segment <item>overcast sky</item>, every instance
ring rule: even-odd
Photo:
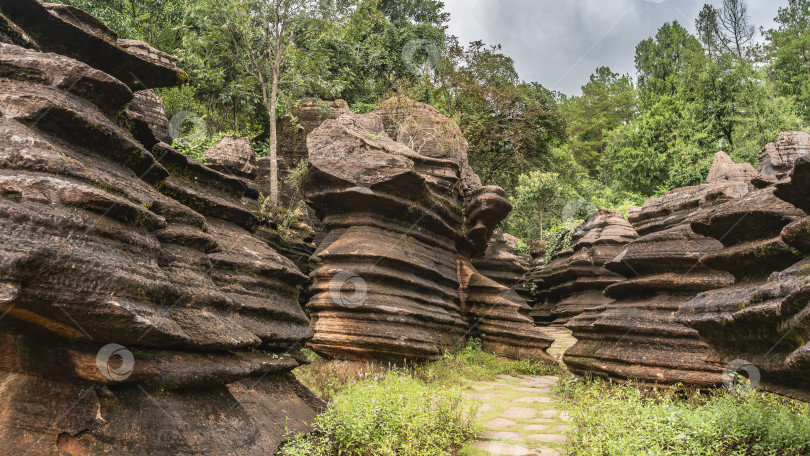
[[[451,15],[449,31],[464,43],[480,39],[489,44],[501,43],[505,54],[513,58],[522,80],[539,82],[548,88],[570,94],[580,94],[582,86],[598,66],[609,66],[614,72],[635,74],[634,62],[635,46],[642,40],[655,35],[662,24],[676,20],[694,33],[694,21],[706,0],[444,0],[447,10]],[[779,7],[787,5],[787,0],[749,0],[749,13],[759,35],[759,27],[771,28]],[[714,0],[709,2],[719,7],[723,0]]]

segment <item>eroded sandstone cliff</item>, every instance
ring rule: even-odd
[[[168,122],[144,94],[133,94],[132,90],[176,84],[182,75],[171,58],[141,43],[116,39],[111,31],[78,9],[28,0],[0,1],[4,17],[32,36],[29,48],[0,43],[0,357],[0,381],[4,399],[0,407],[0,454],[58,454],[62,451],[113,454],[273,454],[287,428],[303,429],[321,404],[288,373],[300,363],[299,349],[313,334],[297,299],[305,277],[291,261],[269,247],[262,234],[273,227],[257,213],[258,191],[252,181],[222,173],[188,159],[164,143]]]
[[[467,144],[456,124],[429,106],[403,98],[395,98],[383,103],[379,110],[362,116],[345,111],[319,125],[307,138],[310,169],[304,186],[306,198],[321,220],[326,234],[313,258],[318,263],[312,275],[314,296],[309,303],[315,336],[310,344],[317,352],[335,358],[372,360],[435,359],[444,350],[462,345],[468,336],[480,337],[487,349],[506,355],[543,358],[552,340],[533,327],[531,320],[521,313],[521,305],[501,295],[508,289],[483,276],[471,265],[470,258],[483,254],[494,229],[511,208],[501,188],[482,186],[467,162]]]

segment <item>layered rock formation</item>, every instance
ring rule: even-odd
[[[383,104],[382,109],[363,116],[345,112],[324,122],[306,138],[310,165],[304,188],[308,202],[316,211],[327,233],[313,258],[318,264],[312,275],[314,296],[308,304],[316,334],[309,346],[328,357],[373,360],[432,359],[461,344],[470,333],[481,337],[485,345],[496,352],[520,356],[530,352],[539,359],[552,341],[534,329],[530,319],[519,314],[520,305],[500,296],[504,288],[480,275],[470,264],[469,258],[482,254],[495,227],[511,209],[500,188],[483,187],[466,162],[467,145],[457,125],[428,106],[398,97]]]
[[[4,400],[0,407],[0,454],[273,454],[288,428],[304,429],[320,403],[288,373],[299,364],[297,349],[313,335],[298,301],[299,288],[307,279],[292,262],[269,247],[262,234],[273,230],[256,212],[258,192],[254,183],[221,173],[186,158],[161,141],[168,122],[130,89],[140,87],[131,74],[152,87],[177,83],[179,73],[172,60],[140,43],[116,41],[110,31],[77,9],[27,0],[0,1],[3,14],[36,41],[30,47],[69,53],[73,58],[0,43],[0,322],[0,378]]]
[[[292,109],[292,115],[283,117],[278,124],[278,137],[277,160],[280,179],[279,185],[281,201],[287,203],[301,198],[299,189],[290,187],[284,180],[297,166],[308,161],[307,136],[318,127],[327,119],[334,118],[343,113],[349,113],[349,108],[345,101],[339,100],[328,102],[308,99],[300,105],[296,106]],[[257,183],[264,194],[269,194],[270,157],[263,157],[258,160],[259,175]],[[318,221],[312,221],[316,226]]]
[[[784,132],[779,135],[776,142],[767,144],[762,150],[759,156],[760,166],[760,180],[765,180],[769,183],[774,183],[788,176],[793,169],[793,165],[798,158],[807,154],[810,149],[810,133],[795,132]]]
[[[539,309],[536,314],[542,309],[550,308],[550,318],[554,324],[565,324],[572,318],[589,309],[604,306],[612,301],[603,295],[604,288],[625,279],[620,275],[602,267],[623,250],[625,244],[639,237],[632,226],[626,221],[621,213],[615,211],[601,210],[590,215],[586,221],[575,230],[570,247],[555,254],[548,266],[536,268],[530,276],[537,290],[536,297]]]
[[[205,153],[204,157],[206,165],[213,169],[225,174],[229,174],[249,179],[256,179],[256,155],[250,142],[249,138],[233,138],[229,136],[225,136],[214,146]]]
[[[635,379],[645,383],[681,383],[706,387],[722,383],[722,368],[717,354],[699,335],[696,330],[675,320],[676,311],[700,292],[725,287],[734,283],[734,275],[724,271],[713,271],[698,260],[724,247],[718,240],[694,233],[686,220],[697,208],[708,208],[747,194],[750,188],[744,172],[736,180],[725,178],[739,173],[713,173],[712,180],[703,185],[678,189],[668,192],[663,197],[649,199],[642,208],[631,213],[630,221],[642,237],[627,245],[626,249],[605,264],[605,268],[628,278],[606,288],[604,296],[616,300],[604,307],[588,310],[568,323],[579,342],[565,353],[564,362],[577,374],[605,375],[618,379]]]
[[[519,252],[519,239],[497,228],[491,239],[483,256],[471,259],[473,266],[486,277],[493,280],[498,284],[508,289],[507,294],[509,299],[518,303],[527,315],[531,311],[527,304],[532,299],[528,274],[531,268],[531,256]]]
[[[761,375],[762,388],[810,401],[810,368],[807,295],[810,285],[807,278],[808,264],[807,255],[810,245],[810,222],[803,211],[810,210],[806,194],[810,185],[810,167],[806,160],[797,158],[810,151],[805,134],[783,133],[776,144],[766,145],[762,169],[765,175],[761,182],[772,176],[774,157],[792,157],[796,166],[785,182],[753,192],[744,197],[719,206],[710,211],[702,211],[692,216],[692,227],[697,231],[723,241],[724,249],[702,258],[701,262],[715,268],[733,273],[738,281],[734,286],[701,294],[680,308],[678,320],[699,330],[701,336],[722,355],[722,364],[741,359],[753,364]],[[782,162],[781,173],[791,164]]]

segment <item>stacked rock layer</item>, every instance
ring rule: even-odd
[[[531,309],[527,303],[532,300],[531,287],[528,281],[528,273],[530,272],[531,256],[519,252],[519,239],[502,231],[501,229],[497,229],[491,239],[485,253],[482,257],[472,258],[472,264],[478,271],[507,289],[508,298],[521,305],[522,313],[529,314]]]
[[[586,221],[575,230],[570,247],[556,254],[548,265],[534,270],[531,277],[537,290],[536,297],[539,306],[551,309],[551,318],[554,324],[564,324],[584,311],[606,305],[612,301],[603,295],[604,288],[625,278],[602,267],[624,249],[625,244],[639,237],[637,233],[618,211],[600,210],[590,215]]]
[[[703,256],[722,249],[723,245],[717,240],[695,233],[685,220],[695,209],[712,206],[747,194],[751,185],[745,181],[746,173],[726,173],[714,172],[711,176],[736,176],[731,179],[723,177],[699,186],[676,189],[646,202],[643,208],[631,212],[630,221],[641,237],[630,243],[622,252],[605,264],[605,268],[627,278],[606,288],[604,296],[616,300],[604,307],[586,311],[568,323],[578,341],[564,356],[565,362],[574,373],[609,376],[618,379],[632,379],[650,384],[659,383],[666,384],[681,383],[706,387],[722,383],[722,368],[717,354],[699,335],[696,330],[677,321],[675,312],[699,292],[726,287],[734,283],[734,276],[727,272],[711,270],[699,262]],[[719,154],[715,159],[715,165],[729,162]]]
[[[316,211],[326,233],[313,258],[317,265],[312,275],[314,295],[308,305],[316,335],[309,345],[323,355],[344,359],[376,360],[435,359],[444,350],[463,344],[466,337],[472,334],[482,337],[484,344],[504,354],[536,350],[538,359],[553,340],[534,330],[531,320],[519,313],[520,305],[499,296],[505,289],[477,273],[468,259],[484,253],[494,228],[511,209],[501,188],[482,186],[466,162],[467,145],[457,125],[428,106],[398,97],[383,104],[380,110],[363,116],[344,112],[324,122],[306,138],[310,167],[303,187],[308,202]]]
[[[679,320],[697,329],[705,340],[715,347],[731,370],[741,367],[750,377],[759,377],[761,388],[810,401],[810,334],[807,316],[810,311],[807,304],[810,285],[806,275],[810,267],[807,255],[810,251],[810,219],[805,218],[805,211],[810,210],[807,193],[810,188],[810,167],[805,159],[798,158],[810,152],[806,135],[789,132],[781,135],[776,143],[765,146],[763,174],[758,180],[766,183],[774,163],[782,163],[778,177],[790,177],[779,184],[753,192],[747,196],[693,217],[692,225],[695,230],[722,240],[726,248],[702,259],[702,263],[733,273],[738,282],[731,288],[703,293],[679,309]],[[792,172],[784,168],[793,162],[795,166]],[[777,160],[772,157],[790,157]]]
[[[299,365],[297,349],[313,335],[298,301],[299,289],[306,279],[292,262],[269,247],[260,234],[272,228],[256,214],[258,192],[253,182],[227,175],[191,161],[163,142],[168,123],[145,94],[136,96],[131,89],[141,88],[131,75],[154,87],[176,84],[181,73],[172,60],[142,43],[116,40],[114,34],[83,12],[69,7],[17,0],[0,2],[4,15],[37,41],[27,48],[0,43],[0,311],[0,378],[4,400],[0,407],[0,454],[273,454],[288,428],[305,429],[320,403],[287,372]],[[72,44],[68,57],[35,49],[61,51]]]

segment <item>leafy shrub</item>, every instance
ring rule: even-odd
[[[465,403],[460,390],[433,386],[399,372],[391,371],[380,377],[360,381],[349,386],[331,402],[327,410],[315,419],[312,433],[293,436],[279,454],[285,456],[330,456],[334,455],[369,456],[395,455],[406,456],[449,456],[464,444],[472,441],[479,433],[474,423],[476,408]]]
[[[688,456],[785,456],[810,454],[810,405],[801,403],[766,393],[755,392],[745,395],[732,394],[725,390],[717,390],[707,395],[697,391],[685,393],[676,389],[654,389],[648,392],[632,386],[620,385],[600,380],[589,382],[566,382],[561,387],[569,408],[573,427],[569,434],[569,453],[578,455],[621,456],[625,455]]]

